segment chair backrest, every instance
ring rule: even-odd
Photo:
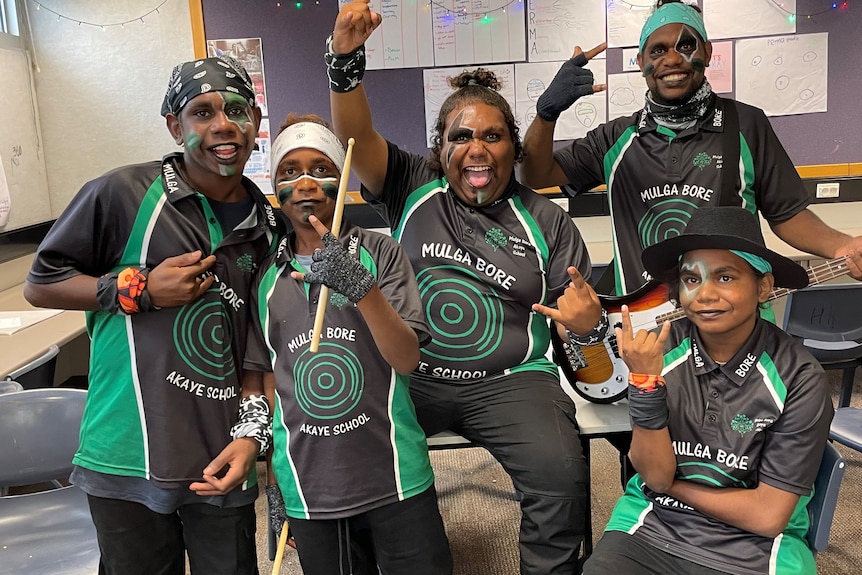
[[[0,394],[16,392],[23,390],[23,386],[19,383],[15,381],[9,380],[0,380]]]
[[[46,388],[14,392],[0,395],[0,486],[16,486],[36,484],[68,477],[72,469],[72,458],[78,447],[80,425],[87,392],[79,389]]]
[[[785,305],[784,329],[787,333],[802,341],[810,349],[815,350],[815,356],[821,361],[844,361],[862,356],[862,286],[862,282],[851,284],[829,284],[809,287],[789,295]]]
[[[4,379],[16,381],[22,385],[24,389],[32,389],[53,386],[56,364],[56,359],[60,349],[57,345],[51,345],[47,352],[18,369],[8,374]]]
[[[814,487],[814,494],[807,506],[810,524],[807,540],[810,548],[815,552],[821,552],[827,548],[830,531],[837,503],[840,485],[844,475],[846,464],[844,459],[832,443],[828,442],[825,449]]]

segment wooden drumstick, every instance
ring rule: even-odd
[[[289,530],[287,521],[284,521],[278,543],[277,550],[273,564],[272,575],[278,575],[281,569],[281,567],[288,537]]]
[[[348,139],[344,164],[341,174],[333,219],[330,231],[337,238],[339,234],[342,220],[352,157],[352,152],[355,141],[353,137]],[[313,354],[318,351],[322,331],[326,308],[329,297],[329,288],[325,285],[321,285],[318,298],[318,304],[315,317],[311,342],[309,349]]]

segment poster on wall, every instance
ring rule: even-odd
[[[225,55],[232,57],[241,63],[248,73],[253,84],[258,105],[261,109],[264,117],[268,117],[262,47],[261,38],[246,38],[242,39],[227,39],[207,40],[207,50],[210,57]]]
[[[273,190],[271,181],[270,164],[270,156],[271,144],[269,118],[262,119],[257,138],[256,137],[257,150],[253,151],[244,169],[244,175],[253,181],[264,194],[269,195],[273,195]]]

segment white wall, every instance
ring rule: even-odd
[[[59,18],[45,9],[36,10],[33,3],[27,2],[38,71],[34,73],[49,191],[50,207],[42,221],[56,218],[84,183],[115,167],[156,159],[178,148],[170,137],[159,111],[173,65],[194,58],[188,0],[169,0],[155,13],[124,26],[94,27]],[[157,0],[66,1],[52,0],[43,4],[71,19],[84,22],[113,23],[138,18],[159,4]]]

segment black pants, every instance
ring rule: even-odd
[[[235,508],[221,508],[207,504],[183,505],[173,514],[157,513],[138,503],[88,496],[91,515],[96,528],[101,555],[99,575],[185,575],[185,553],[188,552],[191,575],[258,575],[255,539],[256,522],[253,504]]]
[[[448,429],[489,450],[510,476],[516,489],[522,493],[520,536],[520,572],[526,575],[574,574],[584,533],[586,493],[586,467],[577,430],[574,404],[562,389],[556,376],[541,372],[515,373],[489,382],[463,384],[437,382],[412,378],[411,392],[420,424],[428,436]]]
[[[316,520],[290,518],[291,533],[295,539],[304,575],[370,575],[379,572],[363,551],[370,544],[382,575],[450,575],[452,571],[452,559],[437,501],[434,485],[419,495],[369,511],[348,519]]]
[[[607,531],[603,536],[584,566],[583,575],[664,575],[668,574],[681,575],[727,575],[726,573],[708,568],[667,553],[645,542],[641,538],[617,531]]]

